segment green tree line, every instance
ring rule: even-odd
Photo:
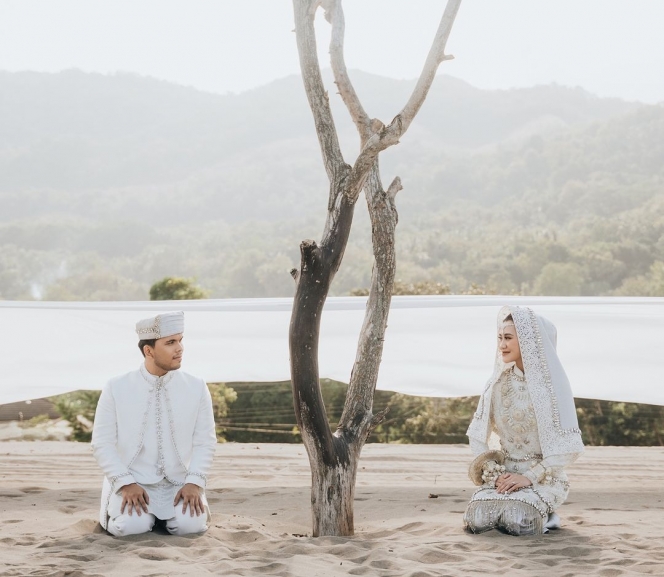
[[[212,396],[218,439],[226,441],[253,443],[301,443],[294,415],[290,382],[271,383],[220,383],[208,385]],[[385,420],[372,433],[369,442],[386,443],[427,444],[467,443],[466,431],[478,402],[478,397],[442,398],[419,397],[377,390],[374,403],[377,408],[389,407],[389,411]],[[577,413],[585,444],[593,446],[664,446],[664,406],[583,399],[576,398]],[[92,424],[100,391],[77,391],[52,398],[57,411],[73,426],[73,440],[90,441]],[[345,383],[322,379],[322,391],[330,423],[333,429],[341,415],[347,388]]]
[[[476,283],[497,294],[552,295],[664,295],[664,115],[663,106],[610,105],[602,99],[567,98],[554,91],[567,104],[556,113],[567,120],[558,129],[517,138],[508,130],[485,136],[483,147],[448,143],[444,144],[433,134],[408,143],[393,157],[386,154],[385,167],[402,178],[404,189],[397,202],[400,216],[397,238],[397,276],[403,283],[428,282],[445,284],[456,294]],[[294,287],[288,272],[299,260],[299,242],[318,235],[327,187],[314,142],[304,139],[305,125],[297,124],[297,135],[279,137],[267,150],[243,141],[244,152],[236,156],[223,146],[215,163],[209,155],[177,158],[191,163],[189,176],[165,182],[146,174],[122,185],[94,179],[100,158],[87,167],[88,186],[29,185],[29,180],[0,184],[0,299],[127,300],[142,299],[155,279],[171,276],[197,279],[213,298],[292,296]],[[358,206],[355,229],[331,291],[338,296],[369,286],[372,265],[371,230],[365,207]],[[10,139],[0,146],[9,170],[21,168],[22,148]],[[519,132],[538,117],[521,116],[520,99],[509,110],[513,131]],[[156,155],[146,166],[161,167],[171,158],[157,145],[149,150],[137,148],[135,154]],[[546,115],[557,108],[556,98],[541,97],[532,109]],[[497,126],[506,108],[496,103],[491,126]],[[592,116],[588,107],[607,105],[606,114]],[[0,113],[0,126],[14,118]],[[30,145],[43,155],[39,139]],[[434,123],[444,134],[442,119]],[[493,108],[485,102],[482,115]],[[42,170],[24,171],[27,177]],[[170,94],[171,107],[178,101]]]

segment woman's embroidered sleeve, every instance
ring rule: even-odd
[[[527,471],[523,473],[534,485],[551,482],[555,482],[555,480],[563,476],[565,467],[573,463],[581,453],[572,453],[563,455],[553,455],[545,458],[532,467]]]

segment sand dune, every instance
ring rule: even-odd
[[[0,442],[0,576],[189,576],[212,575],[238,576],[269,575],[303,577],[350,575],[409,577],[485,575],[580,576],[664,575],[664,451],[659,448],[590,448],[570,472],[572,489],[568,503],[560,510],[564,529],[540,537],[516,538],[494,532],[476,536],[463,533],[460,516],[473,489],[466,477],[469,449],[462,446],[367,445],[363,453],[356,494],[356,535],[351,538],[310,538],[309,467],[302,445],[219,444],[208,495],[214,515],[212,528],[199,537],[173,537],[158,530],[148,535],[119,539],[106,535],[97,524],[100,476],[88,445],[62,442]]]

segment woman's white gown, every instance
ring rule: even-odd
[[[501,449],[505,456],[504,464],[507,472],[522,474],[531,480],[532,486],[507,494],[497,492],[493,482],[485,483],[473,495],[464,517],[464,522],[467,529],[473,532],[481,532],[494,528],[502,529],[513,534],[539,534],[557,526],[557,517],[553,513],[568,498],[569,484],[564,468],[576,459],[577,454],[554,455],[543,459],[539,438],[536,416],[523,373],[514,366],[510,371],[504,372],[499,380],[495,383],[491,394],[490,425],[491,431],[499,438]],[[488,445],[471,438],[471,448],[474,454],[479,455],[489,450]]]

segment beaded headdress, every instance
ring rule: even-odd
[[[136,323],[136,332],[140,340],[147,340],[163,338],[184,332],[184,311],[178,311],[159,314],[154,317],[141,320]]]
[[[499,322],[498,328],[503,330],[507,327],[510,326],[515,327],[515,324],[513,320],[506,320],[500,323]]]
[[[527,386],[537,421],[540,443],[544,456],[580,452],[583,448],[570,384],[557,354],[557,332],[555,326],[545,318],[535,314],[530,308],[513,306],[501,308],[498,317],[498,327],[502,326],[507,316],[512,315],[521,352]],[[511,363],[503,364],[499,349],[496,354],[494,373],[487,383],[475,414],[468,429],[469,436],[483,442],[487,441],[490,431],[489,419],[493,385],[500,380],[502,374],[511,368]]]

